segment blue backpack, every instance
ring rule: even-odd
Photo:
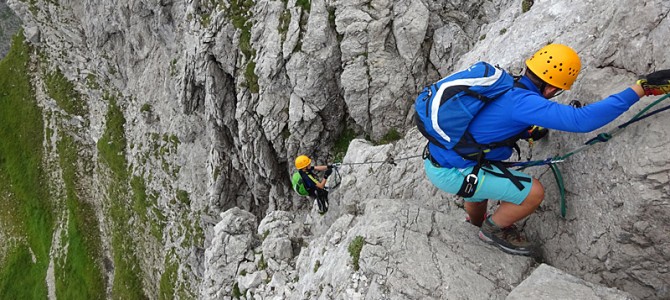
[[[479,62],[466,69],[448,76],[431,85],[424,88],[415,101],[415,122],[419,130],[431,143],[442,148],[454,150],[462,156],[467,156],[485,149],[503,145],[499,143],[484,145],[476,143],[467,130],[471,121],[484,106],[509,90],[514,86],[515,78],[503,70],[484,62]]]
[[[464,177],[463,184],[456,194],[465,197],[472,197],[476,189],[479,169],[483,166],[495,165],[501,170],[500,174],[488,170],[492,175],[509,178],[520,191],[524,188],[520,181],[529,181],[528,178],[514,176],[501,162],[491,162],[484,159],[485,152],[489,149],[505,146],[513,147],[520,154],[519,148],[516,143],[523,133],[503,141],[485,144],[479,144],[468,131],[471,121],[484,106],[515,86],[515,78],[505,71],[484,62],[478,62],[467,69],[460,71],[440,80],[436,83],[424,88],[415,101],[415,122],[420,132],[433,144],[442,148],[453,150],[464,158],[478,161],[470,174]],[[426,146],[424,153],[424,158],[429,158],[435,164],[429,152]]]

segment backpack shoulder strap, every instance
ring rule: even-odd
[[[310,171],[299,171],[302,173],[300,174],[304,174],[303,178],[306,177],[314,183],[317,184],[320,182],[316,179],[316,175],[314,174]]]
[[[515,75],[514,77],[513,75],[514,81],[514,87],[521,88],[527,90],[529,90],[529,88],[524,84],[520,82],[520,80],[522,76],[520,75]]]

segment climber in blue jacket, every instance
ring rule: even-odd
[[[513,88],[484,107],[471,122],[468,130],[479,144],[485,144],[508,139],[516,136],[533,125],[546,128],[571,132],[589,132],[604,126],[618,117],[645,95],[658,95],[670,92],[670,70],[658,71],[650,74],[625,90],[583,107],[567,105],[547,100],[571,88],[581,68],[580,60],[576,52],[566,45],[551,44],[542,48],[526,61],[526,69]],[[505,252],[520,255],[531,255],[531,245],[513,224],[528,216],[535,211],[544,198],[544,188],[538,180],[522,172],[508,169],[524,186],[520,189],[496,166],[490,165],[478,171],[478,183],[474,196],[465,199],[465,208],[471,223],[480,227],[479,236],[483,241],[495,245]],[[429,154],[424,163],[428,178],[436,186],[445,192],[456,194],[464,183],[464,177],[471,173],[477,161],[467,159],[455,152],[429,143],[428,148]],[[485,156],[486,161],[504,161],[513,154],[513,147],[505,146],[491,149]],[[485,218],[488,199],[500,200],[500,204],[493,214]]]

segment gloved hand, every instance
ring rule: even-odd
[[[325,173],[325,178],[326,178],[331,175],[333,171],[332,172],[332,168],[331,170],[330,168],[326,170]]]
[[[659,95],[666,94],[670,93],[670,69],[666,69],[650,73],[642,78],[636,82],[644,89],[645,95],[649,96],[652,95]]]
[[[527,130],[528,134],[528,138],[525,139],[530,140],[536,141],[541,139],[544,138],[547,134],[549,130],[543,127],[540,127],[535,125],[533,126],[532,126]]]
[[[336,166],[333,164],[329,164],[328,166],[327,164],[327,169],[330,170],[334,168]]]

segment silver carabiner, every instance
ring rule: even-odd
[[[478,178],[475,174],[470,174],[466,176],[465,180],[469,183],[475,185],[477,184]],[[470,181],[473,180],[475,181]]]

